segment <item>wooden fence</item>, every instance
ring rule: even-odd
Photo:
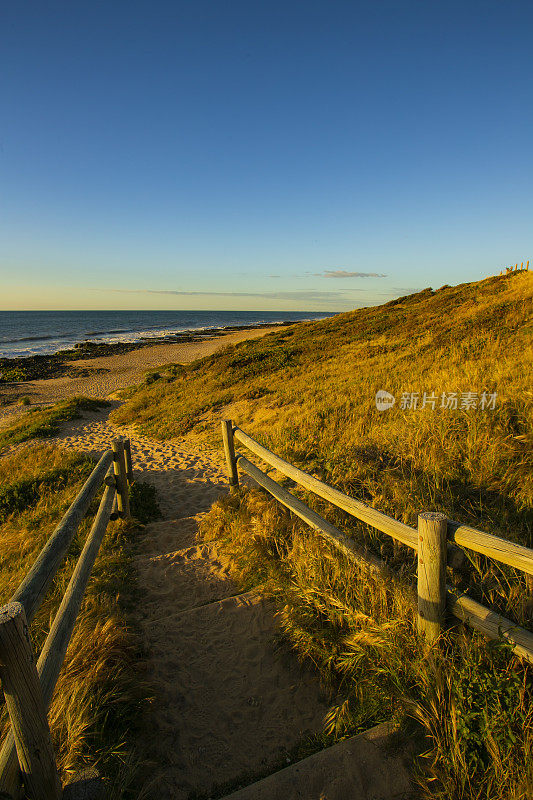
[[[257,442],[229,420],[224,420],[221,425],[230,486],[239,486],[238,468],[250,477],[346,556],[371,571],[392,580],[396,579],[395,573],[377,556],[360,548],[348,537],[262,471],[245,457],[235,453],[235,439],[263,461],[305,489],[310,491],[361,521],[386,534],[417,552],[417,590],[413,597],[419,630],[431,643],[440,635],[446,611],[493,640],[506,640],[511,644],[515,653],[533,664],[533,634],[445,583],[447,565],[458,567],[465,558],[463,548],[479,553],[522,571],[529,576],[533,576],[533,550],[468,526],[448,520],[444,514],[430,511],[418,514],[418,529],[413,528],[386,515],[363,502],[354,499],[292,465]]]
[[[511,266],[513,265],[505,267],[505,272],[506,274],[511,272],[520,271],[529,271],[529,264],[530,264],[529,260],[528,260],[525,267],[524,266],[524,262],[521,262],[521,266],[519,268],[517,263],[513,266],[515,267]],[[504,269],[500,270],[500,274],[503,274],[503,270]]]
[[[8,604],[0,609],[0,675],[11,727],[0,750],[0,797],[19,798],[23,787],[27,800],[58,800],[63,796],[75,797],[74,785],[64,792],[61,786],[50,736],[47,713],[95,560],[110,519],[130,516],[128,485],[133,479],[130,439],[117,439],[102,456],[79,493],[49,539],[32,567]],[[34,617],[67,553],[78,528],[103,482],[105,488],[94,521],[46,640],[36,664],[28,627]],[[85,788],[79,787],[82,794],[87,787],[87,781],[82,781]]]

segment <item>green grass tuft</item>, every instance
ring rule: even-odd
[[[82,397],[75,397],[65,401],[62,401],[44,409],[33,409],[28,412],[11,424],[0,429],[0,451],[10,446],[35,438],[42,438],[53,436],[58,430],[61,424],[79,416],[81,411],[92,411],[110,405],[105,401]]]
[[[161,518],[162,516],[157,500],[157,494],[156,489],[153,485],[143,482],[135,481],[130,488],[130,508],[133,518],[143,524],[146,524],[150,522]]]

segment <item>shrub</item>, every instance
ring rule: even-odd
[[[133,518],[144,524],[146,524],[154,520],[161,518],[161,512],[156,497],[157,493],[155,487],[149,483],[135,481],[130,488],[130,508]]]

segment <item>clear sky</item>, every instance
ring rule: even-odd
[[[201,1],[70,0],[63,2],[3,2],[0,15],[0,308],[156,308],[341,310],[381,302],[420,288],[477,279],[533,256],[533,2],[506,0],[405,0]]]

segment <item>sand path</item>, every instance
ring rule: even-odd
[[[228,490],[219,451],[193,451],[180,440],[158,442],[135,434],[134,430],[118,429],[107,420],[109,410],[87,414],[64,429],[57,442],[63,447],[95,452],[106,450],[112,438],[125,433],[130,436],[135,478],[155,485],[163,519],[144,526],[136,560],[141,599],[138,621],[148,654],[148,670],[156,686],[156,698],[143,723],[145,731],[146,779],[139,796],[173,800],[210,796],[216,787],[227,786],[228,791],[255,780],[290,762],[289,750],[308,735],[322,730],[326,708],[315,677],[301,669],[293,655],[275,641],[277,630],[272,605],[254,591],[240,594],[218,557],[214,546],[201,543],[197,537],[198,524],[216,498]]]

